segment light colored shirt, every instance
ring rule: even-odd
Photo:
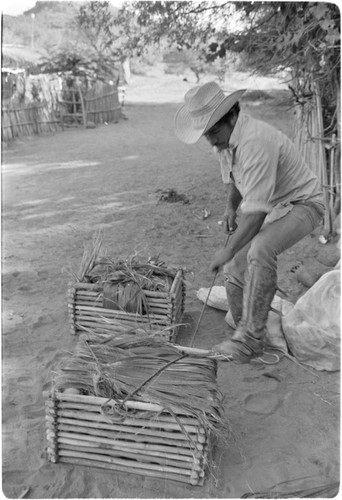
[[[221,151],[219,157],[223,182],[227,184],[233,182],[241,193],[242,199],[240,207],[242,213],[250,213],[261,211],[269,214],[268,220],[285,215],[293,207],[292,203],[303,201],[314,201],[323,204],[323,195],[318,178],[310,169],[301,155],[292,142],[285,134],[264,122],[257,120],[246,114],[240,113],[229,141],[229,148]]]

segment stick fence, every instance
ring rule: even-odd
[[[118,89],[112,85],[98,84],[84,94],[80,88],[72,88],[62,91],[61,95],[58,100],[58,110],[52,109],[47,101],[26,104],[8,103],[2,107],[2,123],[1,127],[2,135],[2,141],[7,142],[16,138],[25,136],[55,132],[69,126],[83,126],[85,129],[90,121],[95,124],[118,122],[121,117],[121,108],[118,96]]]
[[[97,124],[100,123],[106,123],[115,122],[119,120],[121,116],[121,108],[118,96],[118,89],[110,85],[106,85],[102,87],[101,91],[96,87],[88,91],[84,97],[85,112],[87,121],[90,121]]]
[[[30,103],[32,104],[23,106],[8,104],[2,108],[2,122],[1,126],[2,136],[2,141],[7,142],[18,137],[55,132],[60,129],[60,124],[55,114],[52,110],[48,110],[45,103]]]
[[[335,134],[331,137],[324,136],[323,116],[320,92],[318,87],[315,83],[313,86],[313,95],[304,102],[297,106],[295,129],[295,143],[303,155],[308,165],[318,177],[322,185],[324,196],[325,213],[324,222],[324,232],[329,235],[332,231],[332,222],[335,211],[337,186],[336,181],[339,168],[337,159],[340,154],[340,143]]]

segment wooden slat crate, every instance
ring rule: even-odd
[[[202,485],[204,481],[205,471],[209,462],[212,445],[212,431],[205,428],[201,422],[183,410],[173,410],[172,414],[158,405],[139,401],[126,401],[118,413],[120,402],[115,402],[106,398],[53,391],[46,398],[46,428],[48,448],[48,457],[51,462],[61,462],[102,468],[122,472],[133,473],[156,478],[173,480],[194,485]],[[103,411],[111,407],[111,412]]]
[[[138,326],[146,327],[149,331],[167,329],[159,334],[162,339],[173,342],[175,340],[184,311],[185,293],[184,271],[180,269],[176,272],[169,292],[145,290],[143,292],[146,298],[146,302],[148,307],[147,314],[141,314],[106,308],[103,307],[103,289],[102,285],[82,281],[70,283],[68,291],[68,303],[69,321],[72,334],[83,332],[90,329],[95,333],[115,332],[117,328],[116,322],[119,321],[136,328]]]

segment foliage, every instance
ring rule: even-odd
[[[72,21],[74,33],[74,43],[70,44],[70,36],[65,43],[59,45],[56,50],[52,51],[49,56],[39,68],[44,72],[62,72],[77,77],[81,77],[87,84],[91,81],[96,80],[106,81],[111,80],[117,81],[119,77],[119,65],[125,58],[125,54],[122,50],[123,28],[117,23],[117,11],[110,6],[109,2],[92,1],[81,4],[76,12]]]
[[[115,42],[119,35],[115,33],[115,20],[112,12],[110,11],[109,2],[103,2],[95,1],[81,5],[75,19],[78,30],[79,33],[92,51],[100,58],[106,58],[118,57],[119,55],[114,47]]]
[[[336,114],[337,93],[340,85],[340,13],[337,5],[331,3],[309,2],[270,2],[248,3],[236,3],[237,10],[241,13],[245,27],[243,31],[230,34],[219,47],[220,51],[231,50],[244,53],[246,66],[262,74],[270,74],[285,69],[291,69],[292,84],[291,88],[297,101],[310,96],[312,92],[312,85],[314,81],[324,92],[322,98],[325,120],[327,131],[335,129],[337,125]]]
[[[119,10],[113,8],[106,0],[80,3],[69,2],[38,2],[40,9],[35,11],[35,43],[40,47],[44,47],[49,55],[50,67],[62,69],[71,67],[77,73],[79,67],[101,75],[109,73],[127,57],[142,57],[153,45],[161,51],[176,50],[182,53],[185,62],[198,75],[214,62],[223,73],[231,54],[238,54],[247,68],[262,74],[277,73],[283,69],[290,70],[294,83],[293,90],[297,101],[311,93],[310,84],[315,81],[324,90],[323,101],[326,125],[333,131],[337,121],[333,115],[340,83],[340,11],[335,3],[309,2],[280,2],[150,1],[125,2]],[[31,19],[29,10],[26,16],[19,16],[16,24],[8,18],[4,24],[4,40],[12,40],[21,33],[23,43],[29,46],[31,34]]]
[[[328,108],[336,107],[337,95],[340,83],[340,11],[335,3],[305,2],[171,2],[156,1],[158,2],[136,2],[133,6],[128,3],[123,9],[127,12],[134,10],[138,23],[141,28],[140,48],[152,43],[158,43],[165,38],[180,50],[187,49],[199,53],[198,60],[210,62],[226,58],[229,53],[238,53],[243,57],[247,68],[262,74],[278,73],[285,69],[291,71],[291,77],[295,84],[294,93],[297,100],[311,93],[311,86],[314,81],[324,90],[323,105],[326,112],[326,121],[331,121],[330,131],[336,127],[336,117],[331,116],[333,110]]]
[[[141,49],[150,44],[159,44],[166,38],[173,45],[180,49],[184,48],[191,50],[201,48],[214,34],[218,35],[217,23],[222,9],[221,5],[214,2],[195,2],[161,1],[149,2],[139,1],[134,3],[126,2],[123,7],[122,12],[126,17],[135,15],[137,24],[140,28],[140,39],[139,43]],[[231,12],[230,2],[225,3],[227,11]]]
[[[224,41],[216,27],[220,9],[215,2],[191,2],[163,1],[149,2],[139,1],[134,3],[126,2],[120,12],[122,19],[130,19],[133,27],[129,43],[131,52],[139,56],[144,53],[148,47],[154,46],[167,53],[179,51],[181,62],[172,62],[169,71],[177,72],[181,66],[188,68],[194,73],[198,82],[201,74],[213,69],[207,57],[208,45],[215,33],[217,39]],[[219,71],[222,64],[215,64]]]
[[[295,75],[308,75],[318,81],[339,76],[340,54],[340,15],[338,7],[334,4],[313,2],[260,2],[258,3],[236,3],[236,7],[241,14],[245,26],[242,32],[230,34],[219,47],[221,51],[229,50],[244,51],[247,55],[248,64],[260,72],[268,74],[286,68],[291,68]]]

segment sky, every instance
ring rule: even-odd
[[[16,16],[14,15],[19,15],[35,6],[36,0],[2,0],[1,5],[1,10],[3,14],[11,15]],[[120,0],[110,0],[111,4],[118,5],[121,3]]]
[[[2,2],[1,9],[4,14],[13,15],[18,15],[31,8],[35,5],[36,1],[34,0],[2,0]]]

